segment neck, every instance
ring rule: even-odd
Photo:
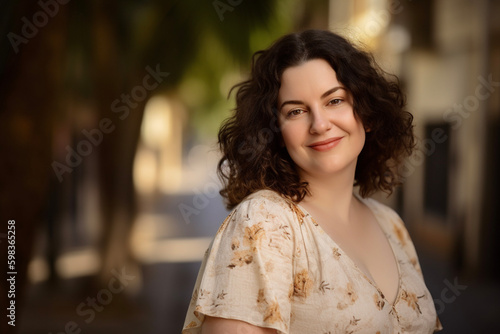
[[[323,212],[328,212],[338,217],[339,221],[347,223],[351,220],[352,213],[354,208],[355,202],[353,195],[353,189],[355,165],[351,168],[347,168],[332,175],[317,175],[319,176],[305,175],[303,177],[309,184],[310,195],[306,196],[302,203],[315,210],[320,210]]]

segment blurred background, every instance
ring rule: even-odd
[[[55,0],[25,1],[3,0],[1,13],[0,84],[0,197],[2,268],[7,268],[7,220],[16,221],[16,327],[8,326],[3,314],[0,332],[39,333],[180,333],[202,255],[227,213],[218,194],[216,133],[221,121],[229,115],[235,101],[228,97],[229,88],[247,76],[252,53],[265,47],[285,33],[311,28],[332,29],[374,53],[382,68],[399,76],[408,98],[409,110],[414,114],[419,148],[404,166],[405,184],[391,197],[375,196],[400,212],[416,244],[426,280],[446,333],[497,333],[500,329],[500,268],[497,264],[500,253],[500,176],[500,0],[213,0],[199,1],[121,0]],[[1,301],[5,304],[8,286],[2,273]]]

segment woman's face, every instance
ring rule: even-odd
[[[307,181],[310,177],[319,177],[331,175],[352,168],[353,176],[357,158],[365,143],[365,132],[362,122],[354,115],[352,97],[337,79],[336,73],[324,59],[315,59],[287,69],[283,73],[278,98],[279,120],[284,143],[289,154],[298,167],[301,177]]]

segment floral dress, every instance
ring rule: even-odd
[[[277,333],[305,334],[364,333],[431,333],[441,328],[431,296],[424,282],[414,246],[400,217],[391,209],[372,199],[361,199],[372,211],[388,239],[398,263],[399,275],[399,285],[396,299],[391,304],[377,287],[321,228],[308,213],[298,205],[269,190],[261,190],[249,196],[236,207],[223,222],[205,255],[195,286],[182,333],[200,333],[205,316],[218,317],[239,320],[261,327],[276,329]]]

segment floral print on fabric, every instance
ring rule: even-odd
[[[253,194],[240,203],[223,222],[203,260],[197,279],[184,325],[183,334],[201,333],[201,326],[206,316],[241,320],[256,326],[275,329],[277,333],[296,334],[371,333],[387,334],[398,333],[431,333],[441,328],[431,296],[424,283],[416,253],[406,228],[397,214],[389,208],[371,199],[360,199],[370,208],[387,237],[399,264],[400,284],[398,294],[393,304],[386,300],[382,292],[359,271],[341,249],[318,225],[310,215],[292,202],[269,190],[263,190]]]

